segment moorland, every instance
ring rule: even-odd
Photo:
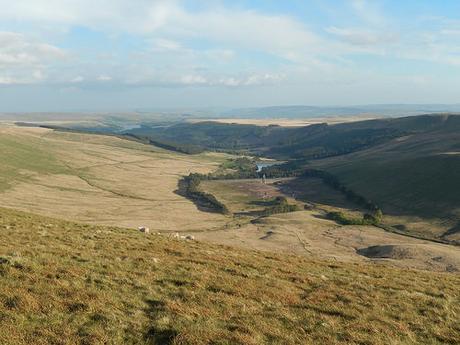
[[[54,117],[41,122],[32,117],[18,123],[6,121],[0,124],[0,237],[0,319],[0,342],[7,344],[49,343],[72,344],[137,343],[154,344],[264,343],[439,344],[460,342],[460,330],[456,322],[459,311],[460,234],[459,163],[460,116],[453,114],[431,114],[418,116],[314,124],[306,126],[255,125],[207,121],[173,121],[168,123],[137,118],[124,125],[120,118],[57,121]],[[149,227],[150,233],[140,232],[137,227]]]

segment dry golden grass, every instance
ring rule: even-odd
[[[212,172],[227,156],[216,154],[206,154],[191,156],[171,152],[154,147],[112,137],[96,135],[59,132],[44,129],[7,126],[0,126],[0,146],[6,149],[0,150],[0,160],[12,166],[8,169],[0,168],[0,188],[4,182],[6,187],[0,190],[0,205],[46,215],[91,223],[131,227],[148,226],[156,231],[185,231],[211,229],[223,226],[228,220],[222,215],[199,212],[193,203],[175,193],[179,179],[190,172]],[[31,163],[30,157],[38,157]]]
[[[282,254],[240,250],[209,244],[173,240],[157,235],[147,235],[133,230],[76,224],[0,208],[0,343],[6,345],[39,344],[329,344],[458,344],[460,340],[460,325],[457,318],[460,313],[460,276],[447,274],[390,268],[360,263],[338,263]]]

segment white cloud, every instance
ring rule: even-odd
[[[200,75],[186,75],[181,78],[181,83],[187,85],[197,85],[208,84],[208,80],[204,77]]]
[[[153,50],[156,51],[177,51],[182,49],[182,47],[180,43],[176,41],[162,38],[158,38],[153,40]]]
[[[295,81],[299,84],[319,80],[329,80],[333,83],[343,83],[353,78],[352,68],[359,74],[362,66],[353,65],[353,53],[377,54],[403,59],[413,59],[453,65],[460,64],[460,55],[456,47],[439,41],[439,36],[457,36],[460,30],[448,27],[436,32],[420,32],[413,28],[404,32],[395,32],[380,8],[379,1],[349,0],[350,8],[360,20],[353,19],[355,26],[330,26],[323,31],[314,32],[304,23],[292,16],[243,9],[242,7],[225,7],[221,1],[211,2],[192,11],[187,9],[181,1],[143,0],[0,0],[0,21],[6,25],[27,23],[32,29],[62,32],[76,26],[89,28],[106,34],[108,40],[117,43],[117,38],[127,33],[135,37],[132,50],[108,49],[105,56],[87,57],[83,49],[73,51],[71,55],[54,45],[31,39],[27,34],[0,31],[0,84],[45,82],[83,87],[89,82],[101,86],[108,84],[163,86],[212,86],[237,87],[272,84]]]
[[[112,79],[112,77],[105,75],[99,75],[96,79],[99,81],[105,82],[106,81],[111,81]]]
[[[54,46],[34,40],[20,33],[0,31],[0,84],[25,84],[36,83],[46,79],[46,73],[44,72],[51,64],[65,60],[68,56],[66,52]]]
[[[80,83],[84,81],[85,80],[82,76],[78,76],[76,77],[71,79],[70,82],[73,83]]]
[[[210,58],[219,60],[223,60],[227,61],[233,59],[236,55],[235,51],[230,49],[210,49],[205,51],[205,55]]]
[[[351,5],[357,15],[363,20],[368,23],[372,25],[377,25],[377,26],[385,24],[387,22],[386,18],[383,14],[383,10],[380,7],[379,1],[375,0],[370,1],[368,0],[351,0]]]
[[[439,32],[443,35],[447,35],[458,36],[460,37],[460,29],[444,29]]]
[[[245,48],[256,49],[283,56],[287,50],[296,50],[301,46],[308,46],[312,50],[320,41],[318,37],[304,27],[302,23],[287,16],[262,14],[254,11],[230,9],[222,7],[190,12],[185,10],[178,1],[146,0],[129,1],[125,0],[19,0],[12,1],[0,0],[0,20],[6,20],[29,21],[38,25],[55,25],[60,28],[66,25],[70,27],[75,25],[84,26],[99,30],[111,32],[128,32],[145,35],[163,35],[164,37],[156,40],[156,48],[169,49],[181,48],[174,38],[198,38]]]
[[[20,33],[12,32],[0,32],[0,66],[13,65],[28,65],[44,63],[52,60],[65,58],[67,55],[63,50],[48,44],[35,41]]]
[[[337,36],[338,37],[348,43],[359,46],[367,46],[390,43],[394,43],[398,41],[398,35],[393,33],[387,32],[377,32],[364,29],[331,27],[326,29],[326,31]]]

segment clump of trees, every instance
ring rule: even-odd
[[[258,178],[257,166],[254,160],[250,158],[246,157],[239,157],[234,159],[229,160],[221,165],[221,169],[229,169],[234,170],[233,172],[216,174],[211,174],[209,179],[228,179],[251,178]]]
[[[304,166],[309,163],[304,160],[294,160],[282,164],[272,165],[273,166],[264,167],[260,173],[265,175],[268,178],[274,178],[293,177],[297,177],[302,175],[305,169]]]
[[[230,213],[228,209],[224,204],[217,200],[215,196],[209,193],[199,190],[199,186],[204,175],[200,174],[193,174],[193,173],[188,176],[186,176],[183,180],[185,184],[185,193],[188,198],[194,201],[200,205],[207,208],[223,214],[228,214]]]
[[[273,201],[272,206],[265,208],[262,213],[263,216],[268,216],[274,214],[285,213],[297,211],[300,209],[297,205],[293,205],[289,204],[286,198],[282,196],[277,196]]]
[[[340,224],[345,225],[376,225],[380,224],[383,215],[380,210],[373,214],[367,213],[361,218],[351,217],[347,216],[342,212],[329,212],[326,216],[327,218],[335,221]]]

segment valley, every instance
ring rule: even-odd
[[[258,169],[259,157],[207,150],[196,155],[172,151],[132,137],[24,126],[3,122],[0,126],[0,249],[0,343],[7,345],[46,344],[192,344],[315,344],[319,342],[330,344],[453,344],[460,341],[457,317],[459,305],[460,248],[452,244],[439,243],[446,226],[441,219],[386,212],[376,224],[344,225],[329,216],[339,213],[348,219],[361,219],[370,211],[321,178],[302,176],[273,177],[269,174],[304,171],[305,165],[285,161]],[[316,167],[333,170],[348,167],[340,162],[344,155],[313,161]],[[350,154],[365,159],[378,146]],[[385,226],[399,226],[401,234],[390,232]],[[138,227],[149,228],[149,232],[139,232]]]
[[[156,232],[166,235],[172,233],[192,234],[199,240],[251,249],[280,252],[288,251],[303,256],[351,262],[366,262],[430,270],[455,272],[460,270],[460,251],[456,247],[392,233],[376,226],[342,225],[326,218],[329,212],[342,212],[350,216],[359,217],[367,211],[316,178],[267,178],[265,183],[260,179],[204,180],[199,188],[215,197],[229,209],[231,215],[224,215],[200,208],[180,192],[179,183],[182,177],[192,173],[208,174],[213,173],[224,174],[235,169],[232,155],[212,152],[188,155],[112,136],[66,132],[34,127],[18,127],[4,124],[0,129],[3,154],[9,153],[8,165],[4,165],[1,176],[2,186],[0,201],[3,206],[33,213],[87,223],[134,228],[145,226]],[[404,230],[424,238],[443,233],[445,225],[434,219],[385,214],[383,222],[391,226],[404,224]],[[281,214],[263,215],[275,197],[285,197],[288,203],[296,206],[298,211]],[[390,245],[396,248],[384,247],[371,255],[366,254],[369,247]]]
[[[259,1],[147,0],[0,0],[0,229],[0,345],[460,345],[460,50],[460,1],[316,0]]]

